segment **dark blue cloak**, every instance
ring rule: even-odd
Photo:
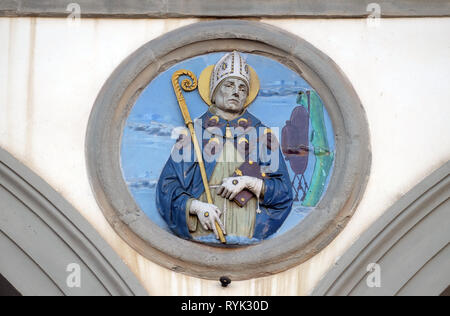
[[[190,161],[175,162],[171,156],[168,160],[159,178],[156,193],[156,202],[158,210],[172,231],[181,238],[192,239],[187,225],[186,204],[190,198],[198,199],[204,191],[199,165],[195,160],[192,146],[192,155]],[[260,201],[260,208],[262,212],[256,214],[255,230],[253,238],[263,240],[276,232],[283,223],[290,212],[292,207],[293,197],[289,175],[280,148],[273,149],[278,151],[279,165],[278,170],[272,170],[266,173],[267,177],[264,181],[265,192],[264,199]],[[240,127],[245,129],[251,126],[255,128],[257,132],[258,146],[252,150],[260,150],[260,143],[263,136],[268,137],[262,131],[265,126],[254,116],[246,111],[241,117],[229,122],[215,116],[209,111],[200,117],[201,127],[202,132],[209,127],[219,128],[224,136],[227,124],[234,129]],[[216,159],[206,159],[204,154],[206,172],[209,180],[213,172],[216,164]],[[260,167],[268,166],[271,162],[262,162],[258,151],[257,157]],[[209,139],[200,140],[202,134],[196,133],[200,144],[205,146]],[[246,160],[252,151],[246,148],[245,153]],[[238,142],[239,131],[234,136],[236,147]],[[180,155],[183,149],[174,146]],[[271,154],[270,147],[265,144],[267,152]],[[242,133],[242,137],[249,138],[246,134]]]

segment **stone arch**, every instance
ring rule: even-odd
[[[450,283],[450,229],[450,162],[447,162],[400,199],[360,237],[325,276],[314,290],[312,295],[431,295],[436,296],[446,292]],[[367,267],[374,262],[380,266],[381,287],[368,287],[366,281],[370,273]]]
[[[4,150],[0,148],[0,272],[4,279],[22,295],[146,295],[146,292],[132,273],[110,247],[76,210],[45,182]],[[80,266],[80,287],[69,287],[66,282],[70,272],[66,269],[71,263]]]

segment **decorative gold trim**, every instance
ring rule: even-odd
[[[241,144],[243,142],[249,143],[249,142],[245,137],[241,137],[238,142],[238,144]]]

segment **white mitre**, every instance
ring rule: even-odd
[[[250,72],[249,67],[247,63],[244,59],[236,50],[223,56],[215,66],[213,72],[211,76],[210,87],[210,92],[211,100],[214,104],[215,96],[218,87],[225,79],[230,77],[237,78],[243,80],[246,84],[249,91],[250,87]]]

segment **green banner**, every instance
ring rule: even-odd
[[[313,174],[306,197],[302,203],[302,205],[312,207],[317,205],[321,198],[325,189],[327,179],[332,168],[334,157],[334,152],[331,151],[327,138],[327,131],[324,116],[324,107],[322,101],[315,91],[311,90],[310,93],[310,105],[309,107],[311,124],[312,130],[310,142],[314,149],[314,154],[316,159]],[[308,97],[304,93],[299,104],[308,109]]]

